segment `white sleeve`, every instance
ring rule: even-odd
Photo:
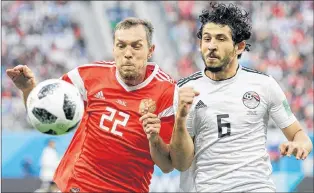
[[[271,117],[279,128],[281,129],[285,128],[289,126],[296,121],[296,119],[290,108],[289,104],[284,93],[274,78],[270,77],[271,78],[269,87],[268,88],[269,109],[269,112]]]
[[[192,106],[189,113],[187,117],[186,124],[187,129],[191,137],[194,137],[195,136],[194,127],[194,110],[193,106]],[[174,106],[174,114],[176,118],[176,115],[178,107],[178,91],[179,87],[176,85],[175,89],[174,100],[173,104]]]
[[[192,106],[191,108],[187,118],[186,125],[188,131],[191,137],[194,137],[195,135],[195,129],[194,120],[195,110]]]

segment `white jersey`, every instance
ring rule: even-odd
[[[191,86],[201,94],[194,99],[187,121],[187,128],[191,136],[194,137],[195,155],[194,162],[188,171],[181,173],[180,187],[181,191],[214,192],[219,192],[230,191],[235,192],[250,191],[252,192],[261,190],[266,191],[275,191],[275,186],[270,177],[272,172],[272,168],[266,146],[266,135],[269,117],[273,119],[277,126],[282,129],[292,124],[296,119],[292,113],[282,90],[275,80],[271,77],[251,69],[239,66],[236,75],[231,78],[221,81],[215,81],[209,78],[202,72],[198,72],[186,78],[182,79],[177,83],[179,87]],[[177,107],[177,100],[175,104]]]

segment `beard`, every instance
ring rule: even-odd
[[[139,66],[133,63],[123,63],[120,65],[118,65],[117,69],[120,77],[124,80],[126,84],[131,85],[136,85],[140,83],[139,81],[145,76],[146,71],[145,64]]]
[[[204,55],[202,53],[202,58],[205,65],[205,71],[207,70],[213,73],[217,73],[223,71],[231,62],[234,58],[233,59],[232,54],[234,54],[234,49],[230,54],[226,55],[222,60],[218,59],[219,64],[215,66],[211,66],[211,64],[208,64],[206,63],[206,59]]]
[[[119,68],[119,73],[122,79],[129,80],[135,80],[139,77],[139,73],[138,73],[134,70],[130,71],[132,70],[129,71],[128,69],[128,71],[120,69]]]

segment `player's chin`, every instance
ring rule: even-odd
[[[122,74],[121,73],[123,79],[128,80],[135,80],[137,76],[137,74],[133,71],[123,71]]]
[[[215,58],[206,58],[206,64],[209,65],[219,65],[219,59]]]
[[[220,63],[216,61],[217,62],[213,61],[209,61],[211,62],[206,62],[206,67],[215,68],[221,67]]]

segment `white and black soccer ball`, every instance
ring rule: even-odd
[[[49,79],[39,83],[33,90],[32,90],[27,99],[27,111],[29,119],[32,125],[38,130],[43,133],[53,135],[61,135],[69,132],[77,128],[82,118],[84,111],[84,104],[80,94],[77,88],[71,84],[65,81],[58,79]]]

